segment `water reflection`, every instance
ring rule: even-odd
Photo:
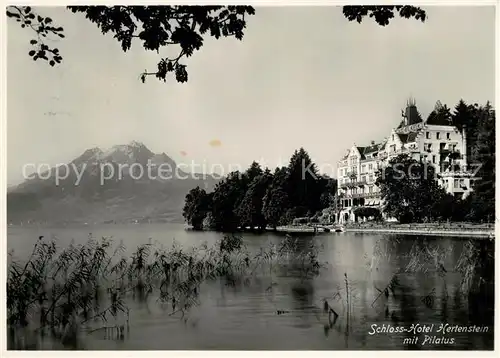
[[[295,251],[299,253],[311,251],[311,244],[320,247],[318,259],[329,263],[316,277],[305,277],[298,262],[294,262],[269,276],[263,275],[253,278],[251,284],[228,285],[222,280],[204,283],[200,290],[199,305],[193,308],[183,320],[167,314],[152,297],[148,297],[141,291],[135,293],[128,305],[131,311],[130,322],[130,334],[95,334],[78,336],[78,342],[66,342],[66,347],[56,342],[48,343],[48,337],[34,345],[25,343],[14,342],[13,334],[9,333],[9,346],[37,349],[61,349],[70,347],[78,349],[292,349],[493,349],[494,286],[482,286],[476,292],[464,294],[462,283],[463,273],[457,271],[456,266],[464,253],[464,239],[339,234],[312,237],[299,237]],[[369,334],[374,324],[379,326],[408,327],[414,324],[432,324],[487,325],[491,328],[486,334],[464,333],[454,335],[456,343],[452,346],[438,345],[421,345],[424,335],[419,335],[416,341],[413,332]],[[250,251],[282,241],[283,237],[268,235],[257,236],[253,235],[245,239]],[[493,282],[493,260],[486,265],[476,269],[471,275]],[[474,244],[478,251],[477,255],[486,261],[487,254],[494,251],[493,243],[483,240]]]

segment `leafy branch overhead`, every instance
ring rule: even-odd
[[[9,6],[6,12],[7,17],[11,18],[20,24],[22,28],[28,28],[34,31],[37,35],[36,39],[30,40],[30,43],[34,48],[28,52],[29,56],[33,58],[34,61],[41,59],[48,61],[51,67],[61,62],[62,58],[57,48],[50,48],[45,44],[44,39],[49,35],[56,35],[62,39],[66,36],[62,33],[64,28],[51,25],[53,21],[48,17],[43,17],[33,12],[30,6],[23,7]]]
[[[161,47],[176,47],[178,51],[174,57],[162,57],[155,70],[145,71],[139,75],[143,83],[149,75],[161,80],[166,81],[169,73],[173,74],[178,82],[187,82],[188,74],[183,59],[192,55],[203,46],[205,39],[209,36],[219,39],[223,37],[234,37],[239,40],[243,39],[247,16],[256,14],[252,6],[67,6],[71,12],[84,14],[86,19],[97,25],[103,34],[111,33],[120,44],[124,52],[130,50],[134,39],[140,41],[145,50],[160,52]],[[44,59],[52,66],[61,63],[62,59],[58,49],[48,47],[44,40],[50,34],[64,39],[63,28],[54,25],[51,18],[38,15],[31,7],[7,6],[7,16],[20,23],[22,28],[28,28],[34,31],[38,37],[29,41],[33,48],[28,55],[35,60]],[[423,22],[427,19],[425,11],[415,6],[343,6],[343,13],[347,20],[360,22],[367,16],[374,19],[381,26],[387,26],[396,13],[403,18],[414,18]]]
[[[406,5],[397,5],[393,6],[343,6],[343,15],[350,21],[356,20],[360,24],[365,16],[369,16],[370,18],[374,18],[377,23],[382,26],[388,25],[395,15],[398,12],[400,17],[408,19],[412,18],[412,17],[425,23],[426,17],[426,12],[422,9],[417,7]]]

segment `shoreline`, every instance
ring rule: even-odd
[[[425,230],[416,228],[412,229],[394,228],[360,228],[346,227],[344,232],[361,233],[369,233],[392,234],[417,235],[438,236],[476,237],[479,238],[495,238],[495,230],[464,230],[452,229],[448,230],[438,229],[434,230],[430,229]]]
[[[404,224],[399,227],[395,225],[384,227],[376,226],[372,227],[354,226],[343,226],[343,232],[357,233],[386,234],[418,235],[435,236],[486,238],[495,238],[495,227],[481,227],[453,225],[446,227],[437,225],[421,224]],[[329,232],[319,226],[315,232],[313,227],[304,225],[302,226],[283,226],[278,228],[277,232],[292,234],[332,234],[336,232],[333,230]]]

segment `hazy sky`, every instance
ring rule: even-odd
[[[320,165],[334,164],[354,142],[359,145],[388,136],[391,128],[399,124],[401,111],[410,95],[416,99],[420,111],[425,118],[438,100],[452,108],[461,97],[468,102],[494,102],[495,11],[493,7],[427,7],[428,18],[426,22],[396,19],[385,29],[368,20],[359,25],[344,18],[340,7],[256,8],[256,15],[249,18],[243,42],[233,39],[207,40],[201,50],[185,62],[188,66],[189,80],[187,84],[164,83],[150,77],[144,85],[138,80],[141,71],[154,69],[160,55],[153,52],[146,53],[138,42],[133,44],[130,52],[123,53],[118,42],[109,35],[103,36],[98,29],[80,14],[73,14],[62,8],[42,8],[38,10],[65,28],[66,38],[56,43],[64,59],[60,67],[52,68],[46,63],[32,61],[28,54],[33,33],[8,20],[8,184],[20,182],[22,164],[29,163],[53,165],[69,161],[89,148],[97,146],[103,148],[136,140],[142,142],[154,152],[165,152],[178,162],[193,161],[210,167],[216,163],[246,166],[253,160],[265,160],[270,167],[287,161],[294,150],[303,146]]]

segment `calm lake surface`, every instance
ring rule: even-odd
[[[219,282],[211,282],[203,285],[200,294],[200,304],[191,310],[187,321],[169,315],[152,299],[147,304],[130,301],[130,332],[124,340],[108,339],[101,333],[85,334],[79,349],[110,350],[266,350],[419,349],[489,349],[493,349],[493,306],[483,308],[491,310],[490,320],[475,321],[460,287],[461,274],[453,270],[463,250],[465,238],[373,235],[369,234],[333,233],[313,237],[299,236],[305,245],[312,241],[321,246],[320,259],[328,262],[328,266],[318,277],[305,281],[293,276],[272,278],[276,284],[271,292],[265,290],[272,283],[264,279],[247,287],[232,287]],[[126,246],[129,254],[139,245],[153,241],[168,247],[175,241],[186,248],[200,245],[203,241],[213,245],[222,235],[218,233],[185,231],[182,224],[131,224],[56,228],[38,227],[8,227],[8,249],[13,250],[18,258],[28,257],[38,237],[56,238],[59,246],[64,247],[72,242],[84,244],[91,233],[95,238],[112,236],[115,243],[122,241]],[[396,273],[408,263],[407,255],[416,241],[421,244],[425,241],[446,253],[443,264],[446,269],[444,274],[432,270],[401,275],[405,290],[398,299],[382,295],[372,304]],[[339,287],[345,287],[344,274],[348,276],[351,289],[351,316],[347,321],[344,304],[331,299],[332,306],[340,314],[334,326],[328,329],[328,317],[322,310],[324,298],[332,297]],[[251,251],[281,240],[283,236],[267,233],[262,235],[244,234],[244,242]],[[412,324],[428,325],[433,332],[373,333],[372,325],[410,328]],[[437,331],[441,323],[462,326],[475,325],[487,331],[482,333],[450,333],[444,336]],[[383,259],[374,258],[374,251],[378,241],[386,254]],[[432,307],[421,302],[430,292],[435,292]],[[61,349],[62,347],[46,342],[40,349]],[[433,337],[446,338],[447,343],[438,343]],[[403,340],[418,338],[417,343]],[[287,314],[276,314],[283,309]]]

